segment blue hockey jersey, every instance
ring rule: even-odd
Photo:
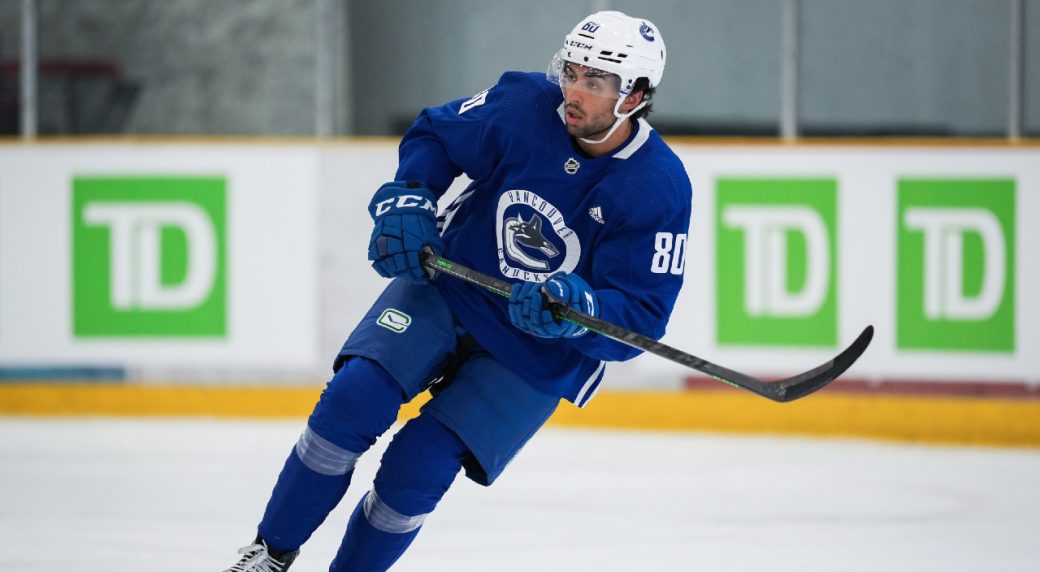
[[[440,196],[463,173],[473,181],[442,213],[445,257],[484,273],[512,281],[543,281],[555,271],[577,273],[595,289],[603,319],[658,340],[663,334],[681,285],[692,197],[691,185],[682,163],[644,120],[638,120],[629,139],[611,153],[594,159],[581,152],[565,129],[562,90],[539,73],[508,72],[491,88],[476,95],[423,111],[404,137],[399,148],[400,162],[395,181],[423,181]],[[599,387],[606,361],[626,361],[641,352],[592,332],[576,338],[544,339],[529,335],[510,324],[506,299],[457,280],[437,279],[435,283],[464,328],[498,360],[536,387],[584,406]]]

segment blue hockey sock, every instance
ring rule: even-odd
[[[466,446],[455,434],[430,416],[424,414],[410,421],[396,436],[384,455],[373,489],[363,497],[353,512],[344,538],[330,571],[337,572],[382,572],[388,569],[404,552],[415,538],[427,515],[433,511],[461,468],[464,456],[468,454]]]
[[[275,550],[296,550],[306,541],[341,499],[348,487],[356,461],[394,421],[404,398],[402,390],[388,373],[372,361],[362,358],[353,358],[345,363],[328,384],[295,447],[289,455],[279,476],[258,529],[260,536]]]
[[[372,496],[373,492],[369,491],[356,506],[348,522],[347,531],[335,560],[330,568],[330,572],[385,572],[401,556],[420,531],[418,527],[405,532],[388,532],[378,529],[370,523],[366,514],[365,505],[385,507],[383,503]]]
[[[339,502],[349,486],[352,470],[340,475],[323,475],[312,470],[303,464],[294,450],[289,455],[279,476],[258,529],[259,535],[273,548],[284,551],[296,550],[306,541]]]

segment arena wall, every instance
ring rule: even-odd
[[[365,261],[369,195],[395,171],[397,147],[390,140],[285,141],[99,141],[0,146],[0,378],[0,413],[77,413],[24,393],[42,381],[91,379],[88,388],[169,390],[187,402],[186,391],[207,389],[218,415],[221,390],[317,392],[344,337],[359,320],[384,284]],[[686,281],[664,342],[729,367],[768,378],[794,374],[828,360],[870,323],[877,331],[872,347],[845,376],[867,390],[897,383],[940,394],[947,388],[1017,388],[1010,393],[1031,403],[1040,393],[1040,302],[1030,294],[1040,288],[1040,228],[1030,223],[1040,216],[1040,147],[1032,145],[840,144],[767,145],[673,140],[694,184],[694,209],[689,238],[659,241],[653,252],[631,254],[667,271],[685,270]],[[682,368],[651,355],[610,367],[604,391],[651,392],[676,405],[675,390],[711,386]],[[839,399],[861,406],[877,396],[850,397],[827,391],[808,400]],[[695,423],[666,423],[663,411],[651,428],[713,428]],[[629,424],[622,408],[595,423]],[[195,406],[171,406],[165,414],[206,413]],[[578,412],[557,414],[559,422],[576,422]],[[603,395],[602,414],[619,397]],[[84,404],[81,414],[112,412]]]

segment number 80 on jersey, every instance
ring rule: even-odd
[[[687,235],[682,233],[673,235],[669,232],[658,232],[655,237],[654,246],[655,251],[651,262],[651,272],[661,274],[671,273],[678,276],[684,273]]]

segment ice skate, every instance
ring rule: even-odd
[[[237,551],[243,556],[239,561],[223,572],[285,572],[299,553],[299,550],[288,552],[278,557],[272,555],[263,539],[258,537],[253,544],[241,548]]]

